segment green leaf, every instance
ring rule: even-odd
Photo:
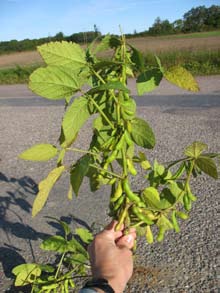
[[[74,140],[75,137],[80,129],[84,124],[89,117],[90,115],[88,109],[88,103],[87,99],[83,97],[80,97],[75,99],[68,109],[64,116],[62,124],[62,128],[64,133],[65,139],[67,143]]]
[[[81,47],[78,44],[70,42],[63,41],[61,42],[51,42],[37,47],[38,50],[45,62],[49,65],[63,66],[67,66],[71,67],[75,69],[79,69],[87,64],[86,63],[85,53]]]
[[[74,191],[77,196],[84,177],[87,173],[89,169],[90,160],[90,156],[86,155],[85,155],[77,162],[73,169],[70,173],[70,179],[73,190]]]
[[[88,262],[88,257],[87,257],[84,255],[80,253],[74,253],[74,255],[69,256],[71,257],[67,257],[65,258],[65,262],[72,263],[70,264],[75,265],[84,264]]]
[[[199,87],[197,82],[191,74],[191,73],[184,68],[180,66],[174,66],[167,70],[164,74],[165,78],[170,82],[174,84],[183,89],[196,92],[199,91]]]
[[[114,82],[109,82],[93,88],[87,92],[89,93],[87,94],[93,94],[101,91],[112,90],[118,90],[122,91],[126,93],[128,93],[131,91],[119,81],[112,81]]]
[[[110,48],[110,43],[111,35],[109,34],[107,34],[97,46],[94,51],[96,53],[104,51]]]
[[[146,156],[143,152],[139,152],[139,159],[140,157],[139,161],[141,165],[141,167],[145,170],[150,169],[151,167],[151,165],[149,161],[147,160]]]
[[[38,265],[39,267],[43,272],[52,273],[56,270],[55,269],[52,265],[40,264]]]
[[[76,73],[74,74],[73,70],[65,67],[49,66],[45,68],[39,68],[33,72],[30,76],[29,87],[33,92],[39,95],[48,99],[56,100],[61,99],[68,99],[72,97],[74,93],[78,92],[82,85]]]
[[[83,228],[79,228],[75,230],[76,234],[80,237],[83,242],[87,244],[91,242],[93,240],[93,236],[87,229]]]
[[[124,101],[120,103],[121,107],[121,114],[123,119],[127,120],[131,120],[135,118],[136,110],[136,101],[135,103],[134,99],[131,98],[126,101]]]
[[[183,192],[184,191],[184,187],[182,183],[171,181],[171,183],[169,185],[170,190],[172,194],[175,198],[178,198]]]
[[[58,151],[56,147],[50,144],[37,144],[26,150],[19,155],[20,160],[21,159],[33,161],[46,161],[56,156]]]
[[[147,187],[149,188],[145,188],[142,194],[143,199],[144,201],[147,205],[148,206],[153,208],[160,209],[160,198],[159,193],[157,189],[153,187]]]
[[[47,216],[48,217],[45,217],[53,220],[57,222],[62,227],[64,231],[66,236],[68,236],[71,232],[69,225],[67,223],[56,218],[55,217]]]
[[[136,119],[131,120],[131,124],[132,128],[131,135],[134,142],[138,145],[142,147],[150,149],[154,147],[155,143],[155,137],[153,132],[151,128],[148,124],[147,122],[142,119],[138,118],[134,118]]]
[[[133,62],[135,66],[139,71],[139,72],[143,72],[145,68],[144,56],[143,55],[140,51],[133,47],[134,46],[129,45],[132,50],[131,61]]]
[[[121,64],[110,60],[102,60],[104,61],[99,61],[93,65],[93,69],[97,71],[102,70],[105,68],[109,70],[109,68],[118,68],[120,65]]]
[[[162,209],[166,209],[170,207],[176,202],[176,198],[175,197],[172,193],[169,188],[164,188],[161,193],[160,196],[161,197],[160,202],[160,208]]]
[[[179,167],[174,174],[173,174],[171,179],[174,180],[175,180],[181,177],[184,172],[186,168],[185,169],[185,164],[186,163],[182,162]]]
[[[207,144],[200,142],[196,142],[198,141],[194,142],[189,146],[185,148],[184,153],[187,156],[193,158],[198,158],[203,151],[208,149],[208,148]]]
[[[16,275],[15,286],[23,286],[34,282],[35,278],[41,275],[41,270],[38,264],[31,263],[29,264],[22,264],[15,267],[12,271],[13,274]]]
[[[159,68],[162,73],[164,73],[164,68],[162,66],[161,61],[157,55],[155,55],[155,58],[157,62]]]
[[[46,202],[50,192],[56,182],[60,177],[64,171],[66,167],[62,166],[61,166],[54,169],[50,172],[46,178],[39,183],[39,191],[34,201],[32,211],[32,215],[33,217],[37,215],[41,210],[44,206]]]
[[[68,241],[63,238],[63,237],[59,235],[54,235],[56,236],[52,236],[42,242],[40,246],[41,249],[50,251],[54,251],[58,252],[63,253],[68,251]]]
[[[214,178],[214,179],[218,179],[218,174],[217,167],[214,161],[209,157],[203,156],[199,156],[196,160],[195,162],[196,164],[201,170],[202,171],[208,175]]]
[[[157,68],[155,68],[147,71],[138,76],[137,81],[136,79],[137,86],[137,90],[139,95],[143,95],[145,93],[153,91],[160,83],[162,79],[163,75],[159,69]]]
[[[86,257],[88,257],[88,254],[85,248],[74,238],[72,238],[68,243],[69,252],[70,251],[76,251],[81,253]]]
[[[169,220],[168,218],[163,215],[161,216],[160,217],[157,222],[157,226],[160,227],[162,227],[166,230],[173,229],[173,225]]]
[[[165,175],[165,171],[166,171],[164,166],[161,164],[160,165],[156,159],[154,161],[153,171],[154,169],[155,175],[161,176]]]

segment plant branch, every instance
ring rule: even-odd
[[[125,179],[119,175],[115,173],[104,169],[93,164],[90,164],[90,166],[96,169],[104,172],[115,177],[121,179]]]
[[[125,151],[124,145],[121,150],[122,154],[123,164],[123,171],[125,178],[128,174],[127,165]]]
[[[65,254],[66,253],[63,253],[59,263],[58,266],[55,276],[55,279],[57,279],[59,273],[61,268],[62,264]]]
[[[66,150],[76,152],[90,154],[94,156],[98,156],[98,154],[92,152],[87,150],[84,150],[76,148],[66,148]]]
[[[113,130],[114,129],[114,125],[112,123],[105,114],[99,106],[91,96],[88,96],[88,97],[96,108],[97,108],[98,111],[103,117],[110,126]]]
[[[96,72],[92,67],[91,69],[93,74],[104,84],[106,83],[103,78],[102,78],[98,72]]]

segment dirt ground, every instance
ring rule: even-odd
[[[172,49],[172,51],[179,50],[187,50],[191,51],[206,50],[215,50],[220,49],[220,37],[215,37],[193,38],[180,38],[180,39],[169,37],[167,39],[158,37],[142,37],[138,38],[128,39],[128,43],[136,47],[140,50],[144,52],[150,51],[151,52],[155,52],[168,51]],[[43,62],[41,58],[37,51],[30,51],[26,52],[13,53],[9,54],[0,56],[0,68],[14,67],[16,65],[27,65],[34,64]]]
[[[0,55],[0,68],[13,67],[17,65],[29,65],[43,62],[38,52],[36,51],[28,51],[26,52],[18,52],[5,55]]]

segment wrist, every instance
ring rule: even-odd
[[[124,287],[121,281],[116,278],[109,278],[105,276],[101,275],[103,276],[95,277],[95,279],[103,279],[107,280],[108,283],[114,291],[116,293],[123,293],[124,289],[125,289],[126,285]],[[97,289],[94,287],[97,291],[98,292],[102,293],[106,291],[101,290],[103,289],[97,288]],[[99,289],[100,291],[97,290]]]
[[[111,283],[105,278],[101,277],[97,278],[97,277],[86,282],[85,286],[83,288],[93,289],[94,290],[99,293],[120,293],[120,291],[116,290],[113,288]]]

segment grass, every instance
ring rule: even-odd
[[[162,65],[166,68],[173,66],[180,65],[184,67],[188,70],[194,75],[209,75],[220,74],[220,49],[215,51],[195,51],[191,52],[187,51],[177,51],[161,52],[157,55],[161,60]],[[146,64],[150,67],[156,66],[156,63],[154,55],[155,54],[149,53],[145,54]]]
[[[10,84],[27,83],[29,78],[29,76],[35,69],[39,67],[38,65],[32,65],[30,66],[17,66],[13,68],[10,68],[0,69],[0,84]]]
[[[166,68],[177,65],[181,65],[190,71],[194,75],[211,75],[220,74],[220,49],[218,50],[208,50],[196,51],[180,50],[166,51],[158,52],[157,55],[161,60],[163,66]],[[0,69],[0,84],[10,84],[27,83],[29,76],[34,70],[40,66],[40,64],[36,65],[22,66],[17,66],[12,68],[8,68]],[[155,58],[153,53],[149,52],[144,54],[146,62],[147,68],[151,68],[156,66]]]
[[[185,34],[177,34],[163,36],[159,36],[157,37],[162,39],[165,38],[167,39],[167,38],[171,39],[180,38],[199,38],[216,37],[220,37],[220,30],[216,31],[204,32],[191,33]]]

